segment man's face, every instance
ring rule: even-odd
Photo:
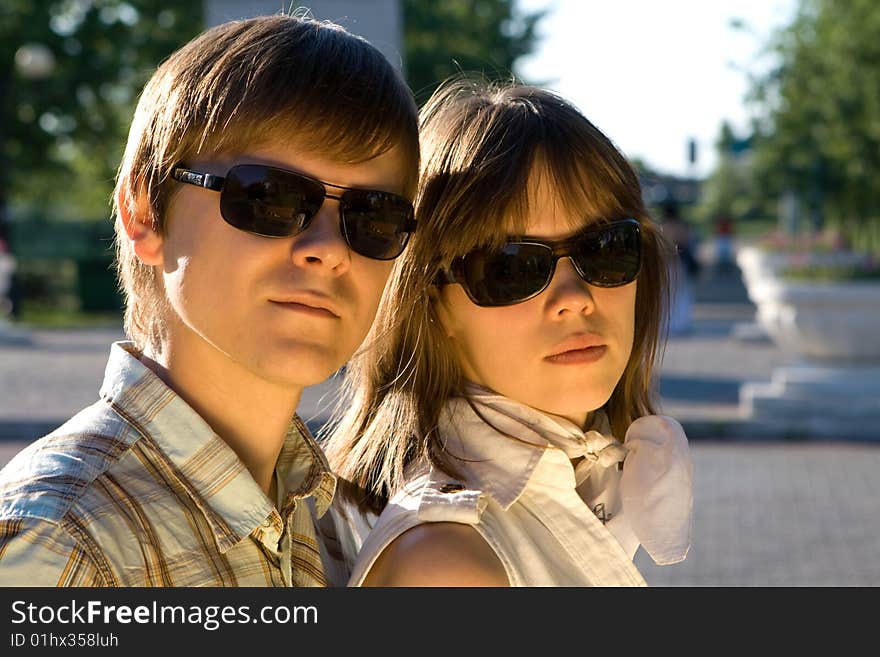
[[[193,349],[227,358],[259,378],[283,386],[304,387],[323,381],[349,359],[368,333],[393,262],[374,260],[350,251],[341,233],[338,201],[328,198],[305,231],[291,238],[267,238],[238,230],[222,220],[217,192],[182,184],[168,206],[162,250],[162,272],[166,294],[174,315],[171,319],[173,349]],[[231,159],[187,163],[197,170],[222,176],[234,164],[265,164],[293,170],[335,185],[402,192],[403,168],[400,156],[393,150],[362,164],[342,164],[321,156],[299,152],[289,147],[278,146],[251,151]]]

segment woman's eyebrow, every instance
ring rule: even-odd
[[[558,237],[551,237],[527,234],[513,235],[509,236],[508,241],[526,241],[528,240],[540,242],[557,243],[565,242],[596,229],[600,228],[603,223],[598,220],[588,220],[578,228],[576,228],[562,236]]]

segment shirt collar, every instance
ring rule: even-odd
[[[316,512],[319,518],[323,516],[332,502],[336,485],[336,477],[332,472],[323,451],[317,444],[306,426],[298,416],[294,416],[287,436],[282,447],[276,467],[276,474],[278,482],[283,485],[283,501],[281,511],[282,515],[286,515],[298,499],[309,497],[315,497]]]
[[[521,496],[530,483],[574,489],[576,485],[574,469],[570,459],[543,436],[550,432],[583,435],[583,430],[566,418],[546,413],[470,384],[467,394],[472,398],[495,405],[503,405],[510,416],[493,414],[491,428],[480,415],[487,409],[481,404],[472,406],[465,397],[451,398],[441,412],[439,427],[445,450],[464,472],[468,485],[481,490],[492,497],[506,510]],[[598,410],[591,425],[594,430],[610,435],[610,426],[604,412]]]
[[[270,516],[275,508],[235,453],[187,403],[139,360],[140,353],[132,342],[120,341],[112,345],[100,395],[156,448],[156,457],[163,460],[203,513],[211,527],[220,551],[224,552],[247,536]],[[289,510],[297,499],[314,496],[318,515],[323,515],[332,500],[336,481],[322,452],[300,419],[294,415],[275,468],[283,504],[282,513]]]

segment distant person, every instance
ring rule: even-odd
[[[350,497],[373,511],[338,506],[330,513],[352,529],[342,548],[355,560],[350,586],[644,586],[645,582],[632,560],[640,543],[659,565],[684,560],[690,544],[691,464],[685,435],[676,420],[655,414],[650,382],[661,339],[661,312],[666,285],[664,243],[644,207],[638,177],[612,142],[569,103],[551,92],[523,85],[492,85],[464,80],[443,85],[421,111],[423,159],[417,215],[420,229],[392,276],[374,328],[382,343],[357,355],[346,370],[354,402],[329,439],[328,456],[342,478],[355,485]]]
[[[117,182],[115,198],[118,272],[127,300],[125,327],[131,340],[113,344],[99,401],[17,455],[0,473],[0,586],[323,586],[333,581],[331,551],[314,526],[334,496],[335,476],[296,410],[303,389],[326,379],[352,356],[368,332],[395,258],[403,252],[414,226],[412,205],[418,173],[417,107],[401,76],[377,49],[334,24],[282,15],[223,23],[184,45],[158,68],[140,97]]]
[[[12,296],[13,290],[14,273],[16,268],[16,261],[5,239],[0,235],[0,322],[2,322],[8,317],[12,315],[14,309]]]
[[[715,266],[717,271],[721,273],[727,273],[733,268],[734,264],[733,244],[734,228],[734,222],[732,217],[727,214],[721,214],[716,218],[715,227]]]
[[[671,306],[669,310],[669,335],[680,335],[689,332],[692,327],[692,316],[694,300],[694,285],[701,268],[696,252],[696,240],[690,225],[681,217],[678,204],[672,200],[661,205],[661,228],[664,234],[675,246],[678,257],[673,259],[670,269],[671,289]]]

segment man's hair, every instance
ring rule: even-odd
[[[635,217],[641,226],[643,264],[636,291],[634,343],[627,366],[604,408],[615,436],[623,436],[632,420],[654,412],[653,371],[664,333],[664,306],[668,305],[667,258],[670,250],[645,209],[638,175],[611,141],[570,103],[547,90],[514,84],[491,85],[479,80],[460,79],[443,84],[421,110],[422,163],[416,212],[420,227],[392,272],[366,345],[348,364],[341,407],[348,410],[326,431],[326,452],[335,471],[362,492],[361,503],[377,510],[402,486],[407,465],[424,457],[449,475],[458,476],[455,456],[446,452],[437,429],[440,410],[450,397],[464,395],[464,375],[436,309],[438,294],[432,291],[439,270],[477,246],[499,247],[510,233],[523,234],[530,215],[536,211],[528,182],[542,175],[567,210],[574,230],[585,223]]]
[[[363,163],[396,147],[402,158],[402,192],[411,199],[415,196],[419,156],[417,108],[406,82],[378,50],[364,40],[331,23],[281,14],[229,22],[208,30],[179,49],[159,66],[141,95],[130,130],[124,157],[118,172],[114,203],[126,203],[131,214],[139,207],[151,213],[145,218],[161,236],[165,230],[165,213],[172,193],[180,185],[169,177],[173,167],[182,162],[240,153],[274,144],[285,144],[344,163]],[[126,298],[125,330],[139,347],[161,351],[164,341],[164,316],[167,303],[156,268],[139,262],[124,230],[118,209],[115,205],[117,268],[120,287]]]

